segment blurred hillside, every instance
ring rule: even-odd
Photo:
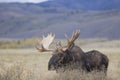
[[[49,0],[43,3],[38,4],[38,5],[46,7],[50,6],[57,7],[64,7],[70,9],[74,9],[89,10],[107,10],[116,9],[120,9],[120,0]]]
[[[73,31],[74,30],[79,29],[81,30],[81,34],[80,37],[83,38],[102,38],[115,39],[119,39],[120,37],[120,14],[120,10],[116,8],[115,9],[101,10],[102,11],[96,10],[92,10],[76,9],[69,8],[69,9],[63,6],[63,7],[48,6],[44,6],[45,3],[34,4],[32,3],[0,3],[0,38],[25,38],[38,37],[42,37],[40,36],[49,32],[56,34],[56,38],[64,38],[64,34],[66,33],[69,35],[71,35]],[[61,0],[57,0],[55,1],[59,1]],[[116,1],[118,0],[114,0]]]

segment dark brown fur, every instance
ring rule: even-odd
[[[73,47],[69,50],[67,50],[63,52],[59,52],[56,50],[53,55],[50,59],[48,65],[48,70],[54,70],[58,71],[57,70],[62,68],[62,69],[66,70],[66,67],[70,66],[68,67],[71,69],[81,69],[88,72],[95,70],[100,71],[105,71],[105,73],[106,73],[108,66],[109,60],[107,56],[100,52],[96,50],[94,50],[87,52],[82,51],[82,49],[80,47],[76,46]]]

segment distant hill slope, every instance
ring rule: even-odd
[[[41,5],[45,7],[46,5],[46,7],[51,6],[59,7],[63,7],[71,9],[75,9],[88,10],[107,10],[116,9],[120,9],[120,0],[49,0],[43,3],[38,4]]]
[[[97,11],[93,11],[77,10],[67,9],[63,7],[62,8],[58,7],[43,7],[37,4],[32,4],[24,3],[26,4],[14,3],[0,3],[0,38],[29,38],[39,36],[40,38],[40,36],[49,32],[51,32],[55,33],[57,38],[64,38],[64,34],[67,33],[69,36],[73,31],[74,30],[79,29],[81,30],[81,34],[80,37],[83,38],[99,38],[99,37],[103,38],[116,39],[120,39],[120,16],[120,10],[115,10]]]

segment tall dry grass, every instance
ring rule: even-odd
[[[1,50],[0,53],[0,80],[119,80],[120,78],[120,69],[119,71],[120,63],[120,55],[118,51],[117,52],[113,50],[113,52],[111,52],[112,50],[110,49],[110,53],[108,49],[107,51],[102,49],[101,50],[103,53],[104,51],[109,58],[110,60],[107,76],[106,78],[102,72],[96,72],[94,71],[90,73],[87,73],[75,70],[71,71],[68,71],[63,73],[59,73],[59,74],[54,71],[48,71],[47,68],[48,61],[51,55],[51,53],[40,53],[34,50],[29,50],[23,49],[25,50]]]
[[[94,71],[90,73],[88,73],[81,71],[77,70],[67,71],[63,73],[61,73],[55,74],[57,73],[50,71],[52,72],[41,72],[40,68],[39,70],[39,65],[34,66],[26,65],[22,63],[16,62],[18,63],[10,64],[0,64],[0,80],[108,80],[107,77],[106,78],[103,72],[98,72]]]
[[[0,49],[0,80],[120,80],[120,48],[119,50],[120,41],[111,41],[106,43],[106,41],[100,42],[99,43],[99,47],[97,42],[95,43],[93,42],[95,41],[90,41],[90,43],[83,45],[85,44],[80,45],[82,43],[78,42],[77,43],[79,44],[84,51],[88,51],[94,49],[96,49],[107,55],[109,59],[110,59],[109,64],[107,75],[107,77],[106,78],[102,72],[98,72],[94,71],[90,73],[87,73],[75,70],[71,71],[65,71],[67,72],[57,74],[55,71],[49,71],[47,70],[47,66],[49,59],[50,58],[52,53],[40,53],[34,49]],[[89,44],[91,43],[91,42],[95,44]],[[83,42],[84,44],[84,41]]]

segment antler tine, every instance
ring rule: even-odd
[[[65,36],[67,40],[68,43],[70,43],[70,41],[67,34],[65,34]]]
[[[75,37],[76,32],[75,34],[74,30],[71,38],[71,41],[74,41]]]
[[[77,31],[77,29],[75,33],[74,31],[71,38],[71,42],[73,42],[78,38],[80,34],[80,30]]]
[[[51,32],[47,34],[49,35],[47,36],[54,37],[55,37],[55,34],[52,34]]]
[[[79,36],[80,34],[80,31],[76,31],[75,37],[75,41]]]

